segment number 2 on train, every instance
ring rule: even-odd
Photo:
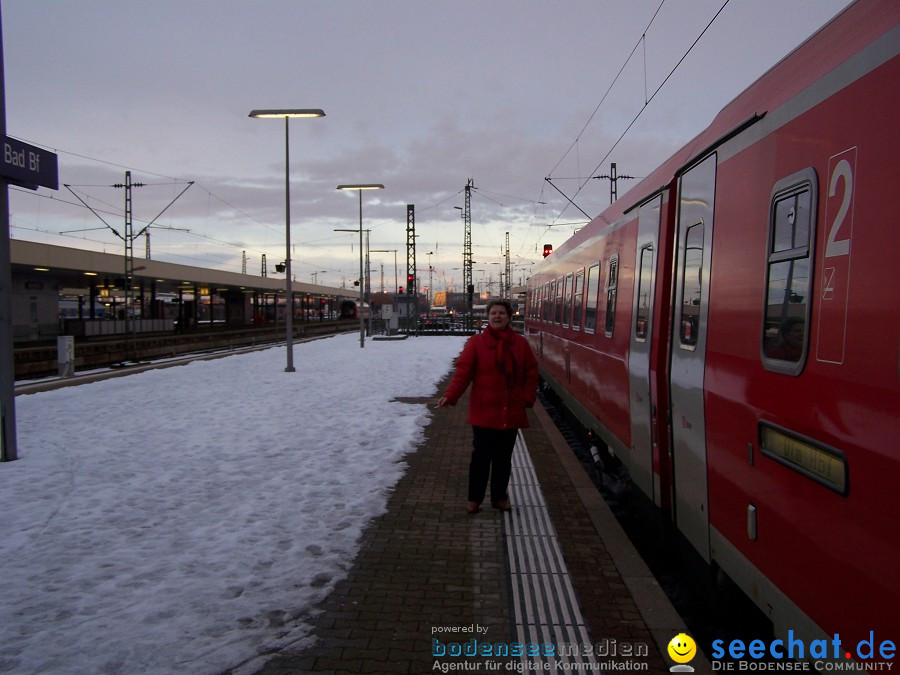
[[[844,362],[850,284],[851,244],[853,229],[854,178],[856,171],[857,147],[852,147],[830,158],[828,176],[828,196],[826,200],[824,224],[828,229],[821,270],[822,285],[820,299],[816,356],[817,361],[839,364]]]

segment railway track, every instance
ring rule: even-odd
[[[698,564],[685,548],[677,543],[677,535],[670,523],[666,523],[632,484],[621,463],[606,450],[593,447],[589,435],[549,389],[542,389],[539,394],[542,404],[642,558],[702,649],[710,655],[712,642],[717,639],[729,641],[735,637],[773,639],[772,624],[748,598],[726,577]],[[772,661],[767,655],[762,661]]]
[[[284,330],[277,328],[202,331],[188,334],[158,334],[112,339],[94,339],[75,342],[75,376],[58,379],[57,347],[53,345],[17,348],[15,352],[16,393],[24,393],[29,389],[37,391],[46,388],[48,380],[55,382],[62,380],[72,384],[123,374],[130,374],[143,369],[164,367],[202,358],[216,358],[244,351],[265,348],[284,341]],[[331,335],[355,329],[355,322],[332,321],[301,324],[296,327],[294,339],[300,341]]]

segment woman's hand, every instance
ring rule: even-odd
[[[441,397],[438,402],[438,407],[445,407],[449,405],[451,405],[446,397]]]

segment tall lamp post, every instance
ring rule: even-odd
[[[362,246],[362,230],[341,228],[333,229],[334,232],[339,232],[360,233],[360,276],[357,283],[359,287],[359,299],[358,316],[360,323],[360,347],[364,348],[364,337],[365,333],[363,312],[365,281],[363,274],[363,258],[364,254]]]
[[[394,252],[395,281],[394,288],[394,293],[397,293],[399,287],[398,282],[397,249],[370,249],[369,253],[388,252]]]
[[[285,179],[286,247],[285,270],[286,274],[285,287],[286,309],[286,363],[285,372],[295,372],[293,361],[293,304],[291,258],[291,246],[290,229],[291,225],[290,206],[290,174],[289,151],[289,119],[293,117],[308,118],[325,117],[325,112],[320,109],[267,109],[250,111],[249,118],[284,118],[285,126]]]
[[[433,251],[429,251],[426,255],[428,256],[429,264],[429,281],[428,292],[426,296],[427,311],[431,314],[432,301],[433,267],[431,262],[432,258],[431,257],[434,253]]]
[[[359,196],[359,228],[360,266],[360,305],[359,309],[360,329],[360,348],[364,348],[365,330],[365,323],[363,315],[363,305],[365,297],[364,290],[365,277],[363,271],[363,239],[362,216],[362,192],[365,190],[377,190],[384,189],[384,185],[380,184],[346,184],[337,186],[337,190],[348,191],[357,191]]]

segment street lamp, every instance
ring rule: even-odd
[[[370,229],[363,230],[366,237],[365,268],[366,272],[363,276],[363,248],[361,244],[360,249],[360,259],[361,257],[360,277],[357,283],[359,287],[359,307],[358,314],[361,324],[361,331],[364,332],[364,320],[362,308],[366,299],[364,294],[367,287],[368,269],[368,261],[369,255],[368,246]],[[351,229],[339,228],[332,231],[339,232],[358,233],[359,229]],[[361,347],[363,346],[361,341]]]
[[[433,251],[429,251],[426,255],[428,256],[429,262],[429,283],[428,292],[426,296],[426,302],[428,309],[429,313],[431,312],[432,294],[433,272],[433,267],[431,263],[431,257],[434,253]]]
[[[398,249],[372,249],[368,252],[372,253],[385,252],[394,252],[395,281],[394,288],[394,293],[398,293],[398,276],[397,255]]]
[[[365,328],[363,313],[363,304],[367,295],[368,289],[366,289],[366,294],[363,293],[365,280],[363,273],[363,239],[362,216],[362,192],[365,190],[377,190],[384,189],[384,185],[380,184],[346,184],[337,186],[337,190],[348,191],[357,191],[359,196],[359,228],[360,266],[360,306],[359,310],[360,328],[360,348],[364,348]]]
[[[320,109],[269,109],[250,111],[249,118],[284,118],[285,124],[285,176],[286,250],[285,269],[286,273],[285,286],[286,308],[286,348],[287,360],[285,372],[296,372],[293,363],[293,301],[291,263],[290,214],[290,180],[289,157],[289,119],[293,117],[308,118],[325,117],[325,112]]]

